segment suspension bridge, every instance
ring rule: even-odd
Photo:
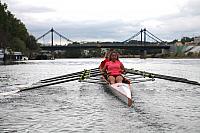
[[[166,44],[166,43],[156,36],[150,32],[146,29],[142,29],[138,32],[129,38],[123,41],[119,42],[88,42],[80,43],[67,38],[56,31],[53,28],[41,36],[36,39],[38,41],[43,39],[43,43],[41,43],[41,46],[40,46],[42,50],[54,51],[57,50],[68,50],[70,51],[72,49],[88,49],[105,48],[124,49],[135,50],[139,50],[142,52],[140,53],[146,54],[148,50],[153,50],[158,49],[156,50],[161,50],[163,54],[168,52],[170,48],[170,46]],[[49,35],[50,33],[50,41],[47,43],[44,42],[44,38]],[[55,33],[59,38],[59,43],[58,45],[58,40],[55,44],[54,35]],[[147,38],[149,38],[154,41],[147,41]],[[135,39],[139,37],[139,41]],[[64,45],[62,41],[64,41],[66,42]]]

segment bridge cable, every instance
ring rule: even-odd
[[[36,41],[40,39],[45,36],[51,32],[51,30],[50,30],[44,34],[36,39]]]
[[[124,41],[123,42],[123,43],[127,42],[131,40],[137,36],[142,32],[140,31],[128,39]]]
[[[148,33],[157,39],[161,42],[165,42],[163,41],[157,37],[147,30],[146,29],[147,33]]]
[[[155,41],[159,43],[160,43],[160,42],[151,36],[147,34],[146,35]]]
[[[65,37],[56,31],[54,29],[54,33],[55,33],[59,36],[70,42],[74,42],[73,41]]]

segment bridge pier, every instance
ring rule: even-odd
[[[164,55],[168,54],[170,52],[168,50],[164,49],[163,48],[161,54]]]
[[[140,54],[140,58],[145,59],[147,55],[147,50],[141,50]]]

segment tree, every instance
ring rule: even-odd
[[[32,35],[31,35],[27,37],[26,43],[26,47],[32,51],[40,49],[39,48],[39,44],[36,43],[36,40],[34,36]]]
[[[184,37],[180,39],[182,40],[181,41],[184,45],[185,42],[189,42],[194,41],[194,38]]]
[[[5,12],[7,9],[7,5],[5,3],[3,4],[2,5],[0,0],[0,47],[5,48],[3,47],[7,47],[6,46],[8,42],[7,43],[8,37],[8,35],[5,29],[6,29],[6,25],[5,27],[6,23],[6,12]]]
[[[0,0],[0,47],[7,48],[5,47],[9,47],[13,49],[14,50],[24,52],[29,51],[33,51],[39,49],[39,45],[36,42],[36,40],[34,36],[30,35],[29,34],[26,28],[25,24],[23,24],[21,20],[17,19],[11,12],[7,10],[7,4],[2,4]]]
[[[83,55],[81,55],[81,50],[79,49],[70,49],[72,50],[67,50],[65,51],[65,55],[63,55],[67,58],[79,58]]]
[[[10,48],[15,51],[20,51],[24,53],[26,50],[26,44],[24,43],[25,42],[20,39],[16,37],[14,37],[11,42],[12,44]]]
[[[174,44],[178,42],[178,39],[175,39],[171,42]]]

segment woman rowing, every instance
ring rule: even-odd
[[[109,61],[105,63],[105,65],[102,70],[102,72],[107,73],[108,75],[108,80],[110,83],[111,84],[118,83],[122,83],[123,79],[124,79],[122,75],[125,71],[124,65],[119,61],[119,57],[117,52],[113,51],[112,51],[109,56]]]
[[[101,63],[99,67],[100,71],[101,73],[102,71],[102,70],[104,67],[107,61],[108,63],[109,61],[109,59],[110,51],[109,51],[105,53],[105,57],[103,58],[105,58]]]

